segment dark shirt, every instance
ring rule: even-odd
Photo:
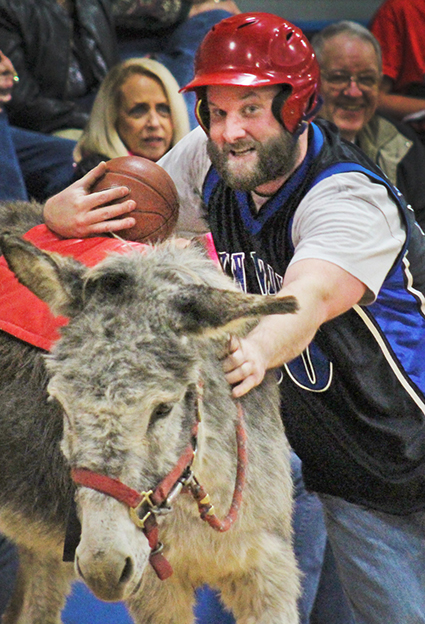
[[[119,59],[117,49],[114,24],[109,0],[75,0],[72,20],[67,12],[53,0],[13,0],[0,0],[0,41],[3,52],[11,59],[20,78],[13,92],[13,97],[7,108],[11,124],[21,127],[48,133],[64,128],[74,127],[84,128],[96,92],[106,73]]]

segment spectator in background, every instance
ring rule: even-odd
[[[414,131],[407,125],[384,117],[376,113],[382,74],[380,45],[371,32],[358,23],[346,21],[328,25],[311,39],[321,68],[321,94],[323,98],[323,105],[319,114],[326,119],[335,123],[344,138],[357,144],[384,172],[393,184],[397,186],[413,208],[418,221],[425,230],[425,149]]]
[[[119,50],[122,59],[138,56],[150,56],[162,63],[169,69],[181,87],[193,78],[195,52],[204,37],[211,27],[226,17],[241,12],[232,0],[111,0],[116,24]],[[188,110],[191,129],[198,125],[194,112],[196,102],[192,93],[184,94]]]
[[[41,134],[10,127],[4,105],[11,101],[13,88],[18,79],[14,66],[8,57],[0,50],[0,200],[28,200],[28,194],[25,182],[28,182],[33,192],[37,186],[41,196],[45,199],[54,193],[54,188],[58,190],[66,186],[72,174],[72,152],[75,142],[64,139],[41,135]],[[12,594],[18,567],[18,555],[16,547],[0,533],[0,622]]]
[[[68,185],[71,180],[73,172],[73,150],[75,146],[74,141],[10,126],[4,106],[10,103],[14,97],[12,90],[17,84],[19,80],[14,67],[9,58],[0,51],[0,200],[24,200],[32,198],[42,202]]]
[[[80,177],[102,160],[133,154],[156,162],[185,135],[189,132],[188,114],[183,97],[178,91],[178,84],[167,68],[157,61],[146,58],[133,58],[120,63],[110,70],[102,84],[95,100],[90,118],[85,130],[76,147],[75,156],[77,163],[76,178]]]
[[[109,68],[119,60],[116,45],[115,29],[108,0],[0,0],[0,46],[12,61],[20,77],[13,99],[7,106],[10,122],[15,126],[47,133],[58,133],[73,138],[79,133],[64,133],[65,129],[84,129],[95,94]]]
[[[425,48],[424,43],[425,21],[425,0],[385,0],[376,12],[371,21],[370,28],[381,45],[384,77],[382,84],[379,102],[379,113],[390,115],[399,120],[408,121],[425,142]]]

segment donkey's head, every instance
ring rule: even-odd
[[[88,268],[73,259],[42,251],[20,238],[5,234],[1,240],[1,247],[9,265],[21,282],[49,305],[53,313],[69,316],[69,324],[62,329],[62,336],[46,360],[50,375],[49,392],[62,405],[64,413],[64,433],[62,449],[72,469],[86,469],[121,481],[139,492],[153,489],[171,471],[190,442],[192,429],[197,417],[198,384],[216,371],[217,400],[229,400],[230,390],[225,382],[217,359],[210,361],[220,344],[225,342],[229,331],[243,331],[247,324],[263,315],[295,312],[295,299],[246,295],[237,290],[198,249],[179,249],[171,242],[143,253],[135,252],[124,255],[111,255],[94,268]],[[96,594],[104,600],[121,600],[137,589],[150,552],[146,538],[129,518],[127,507],[113,498],[81,486],[77,493],[77,504],[82,525],[82,538],[77,551],[77,570]]]

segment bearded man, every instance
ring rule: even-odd
[[[245,338],[232,337],[223,366],[236,399],[261,382],[267,369],[279,369],[282,416],[290,443],[302,461],[306,488],[319,493],[325,512],[328,534],[343,585],[358,624],[425,623],[425,320],[425,247],[423,235],[400,193],[358,147],[342,139],[333,125],[313,119],[318,109],[320,71],[313,49],[302,32],[282,18],[264,13],[246,13],[224,19],[207,34],[198,51],[194,78],[185,88],[196,92],[199,128],[190,133],[159,161],[176,183],[182,201],[178,233],[195,234],[210,229],[222,267],[246,292],[296,296],[300,307],[296,315],[265,317]],[[46,203],[45,221],[59,234],[77,236],[117,230],[135,224],[132,218],[104,221],[125,213],[132,203],[104,207],[105,196],[89,195],[90,187],[103,170],[101,166],[88,174],[79,183]],[[126,189],[115,189],[113,197],[124,197]]]

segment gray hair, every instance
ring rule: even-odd
[[[373,34],[366,28],[360,24],[353,21],[344,20],[339,22],[330,24],[312,37],[311,43],[315,51],[320,66],[323,61],[323,50],[326,42],[338,35],[345,34],[350,37],[356,37],[370,43],[374,48],[378,62],[379,72],[382,73],[382,56],[380,44]]]

